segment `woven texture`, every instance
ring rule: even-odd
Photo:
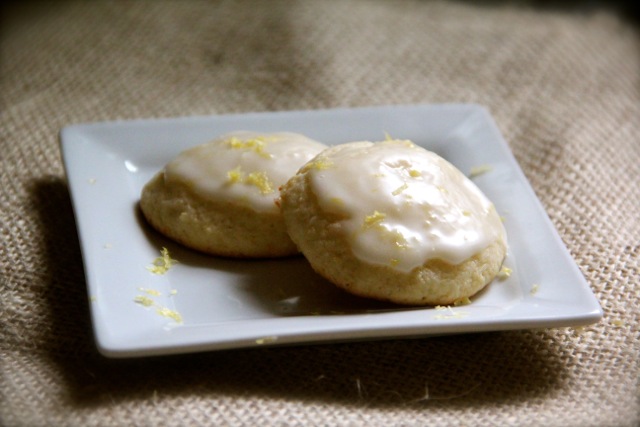
[[[637,27],[614,11],[593,9],[578,13],[493,2],[480,7],[470,2],[360,1],[99,2],[5,4],[2,12],[0,68],[0,424],[9,426],[234,425],[421,425],[632,426],[640,424],[640,185],[640,39]],[[259,111],[443,102],[474,102],[490,110],[551,219],[606,312],[601,322],[590,327],[529,330],[403,340],[217,352],[133,360],[109,360],[98,355],[93,342],[81,255],[58,145],[58,130],[77,122]]]

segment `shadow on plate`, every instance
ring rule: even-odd
[[[152,246],[159,248],[166,247],[173,258],[183,265],[230,273],[234,276],[233,283],[237,284],[237,293],[242,300],[259,307],[271,315],[282,316],[324,315],[339,314],[354,314],[383,311],[417,309],[421,307],[405,307],[390,303],[356,297],[343,291],[316,273],[302,255],[270,259],[245,259],[217,257],[197,252],[171,240],[155,230],[147,223],[137,203],[133,209],[141,230]]]

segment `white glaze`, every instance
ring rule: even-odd
[[[259,212],[277,212],[278,208],[274,203],[279,195],[278,188],[286,182],[305,163],[325,148],[325,145],[299,134],[287,132],[271,133],[260,133],[248,131],[238,131],[223,135],[210,142],[185,150],[167,165],[164,170],[166,183],[177,182],[188,185],[193,191],[202,196],[222,201],[240,202]]]
[[[408,141],[395,140],[375,143],[363,142],[344,144],[321,154],[306,166],[312,190],[316,195],[322,209],[346,218],[333,225],[346,233],[355,256],[367,262],[384,265],[407,272],[432,259],[438,259],[455,265],[464,261],[499,239],[505,239],[505,231],[501,221],[492,204],[477,186],[446,160]]]

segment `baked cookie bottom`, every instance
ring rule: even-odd
[[[288,256],[298,253],[297,247],[289,237],[280,213],[261,213],[239,203],[204,199],[189,189],[187,185],[176,183],[167,184],[162,173],[158,173],[143,189],[139,205],[144,217],[151,226],[162,234],[187,247],[212,255],[240,258],[268,258]]]

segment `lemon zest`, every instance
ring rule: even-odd
[[[155,303],[152,299],[145,296],[139,295],[134,298],[134,302],[143,306],[148,307],[153,306]]]
[[[240,166],[239,166],[227,172],[228,182],[232,184],[241,184],[252,185],[258,188],[262,194],[269,194],[274,192],[273,183],[269,179],[266,172],[253,172],[247,175],[241,170]]]
[[[265,151],[265,148],[268,141],[275,140],[260,136],[244,140],[234,136],[227,140],[227,142],[231,148],[237,149],[241,149],[250,150],[265,158],[272,158],[273,156]]]
[[[492,171],[493,167],[490,165],[480,165],[471,168],[469,174],[469,178],[473,178],[484,174]]]
[[[149,295],[156,296],[160,296],[163,294],[159,291],[154,289],[147,288],[143,288],[141,286],[138,290],[145,293]]]
[[[399,187],[393,191],[392,190],[392,195],[395,196],[396,196],[401,193],[408,188],[408,184],[406,182],[401,186]]]
[[[237,167],[227,172],[227,177],[229,182],[232,183],[242,183],[244,179],[244,174],[241,170],[240,166]]]
[[[504,266],[502,266],[501,270],[498,272],[496,277],[500,280],[504,280],[510,277],[512,273],[512,269],[508,267]]]
[[[164,317],[170,318],[177,322],[178,323],[182,323],[182,316],[177,311],[169,309],[170,308],[159,306],[157,306],[156,313]]]
[[[164,317],[170,318],[178,323],[182,323],[182,317],[178,311],[172,310],[157,303],[152,299],[143,295],[139,295],[134,298],[134,302],[145,307],[153,307],[156,309],[156,313]]]
[[[406,239],[402,233],[396,230],[388,230],[384,229],[386,237],[390,239],[392,244],[393,244],[399,249],[407,249],[409,245]]]
[[[434,319],[440,320],[451,319],[460,319],[468,316],[467,312],[458,311],[454,311],[451,306],[441,306],[439,305],[435,307],[436,311],[447,311],[447,314],[441,314],[434,316]]]
[[[153,265],[147,266],[147,270],[155,274],[162,275],[166,273],[177,261],[171,258],[168,250],[164,246],[161,250],[161,256],[156,258],[152,263]]]
[[[247,184],[256,186],[262,194],[268,194],[274,192],[273,185],[267,176],[266,172],[253,172],[246,177],[245,182]]]
[[[363,226],[366,228],[377,226],[386,218],[386,214],[380,212],[376,210],[372,213],[372,214],[365,217]]]
[[[342,198],[336,197],[334,197],[330,199],[330,201],[331,203],[337,206],[344,206],[344,201]]]
[[[454,301],[453,305],[456,307],[458,306],[462,306],[466,305],[471,304],[471,300],[467,297],[463,297]]]
[[[279,339],[278,338],[277,336],[270,336],[261,338],[255,340],[256,344],[261,345],[275,342]]]
[[[334,164],[328,158],[324,157],[316,157],[316,158],[308,162],[301,168],[300,172],[306,172],[312,169],[321,170],[325,170],[330,168]]]

